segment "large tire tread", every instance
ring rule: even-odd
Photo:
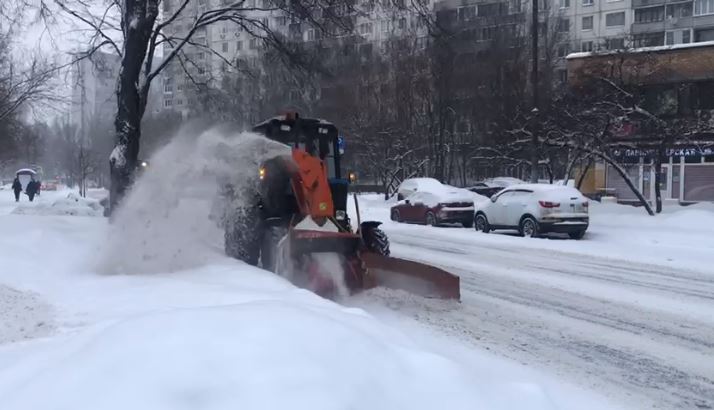
[[[375,227],[363,230],[363,238],[367,249],[375,253],[385,256],[390,256],[390,247],[389,240],[385,232],[380,229]]]

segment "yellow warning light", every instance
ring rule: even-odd
[[[260,167],[259,170],[259,179],[262,180],[264,179],[266,172],[266,171],[264,167]]]
[[[319,208],[322,212],[323,211],[327,209],[327,203],[323,202],[320,202],[319,204]]]

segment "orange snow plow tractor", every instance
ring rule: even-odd
[[[387,237],[379,227],[382,222],[360,221],[357,197],[354,197],[358,220],[354,232],[347,211],[349,178],[343,178],[340,161],[344,145],[334,125],[322,120],[300,118],[296,113],[270,119],[256,126],[254,131],[292,147],[291,155],[278,156],[265,161],[258,171],[259,181],[255,201],[236,214],[241,216],[226,228],[226,253],[288,278],[297,285],[329,298],[341,297],[379,286],[403,290],[426,297],[460,299],[459,277],[438,268],[420,263],[391,257]]]

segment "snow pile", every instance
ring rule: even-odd
[[[222,207],[241,210],[246,198],[252,199],[253,187],[258,181],[258,167],[265,159],[290,152],[288,147],[255,134],[226,131],[217,127],[197,135],[186,129],[148,161],[151,165],[140,178],[116,214],[109,240],[100,253],[97,263],[99,271],[111,273],[162,272],[184,269],[202,265],[214,259],[217,250],[222,251],[223,234],[211,214],[222,215]],[[230,203],[219,201],[220,189],[229,183],[238,194],[230,199]]]
[[[59,215],[82,216],[94,217],[103,215],[103,206],[96,200],[82,197],[74,192],[70,192],[65,196],[57,199],[51,203],[43,202],[38,197],[36,203],[24,202],[19,203],[17,207],[10,213],[22,215]]]
[[[52,317],[51,308],[45,303],[41,299],[38,295],[30,292],[22,292],[0,284],[0,345],[6,343],[19,341],[42,336],[49,334],[52,328],[51,323]]]

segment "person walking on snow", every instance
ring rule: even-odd
[[[29,197],[30,202],[32,202],[36,193],[37,193],[38,189],[37,185],[38,183],[33,178],[28,184],[25,191]]]
[[[22,185],[20,182],[18,177],[16,177],[13,182],[12,187],[13,192],[14,190],[15,199],[16,197],[16,202],[19,202],[20,194],[22,190]]]

